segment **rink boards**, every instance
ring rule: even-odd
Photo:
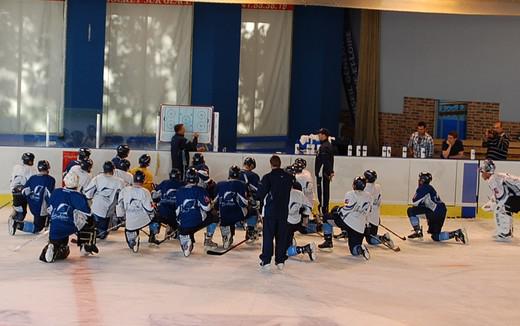
[[[387,158],[371,157],[335,157],[335,177],[331,185],[331,203],[342,203],[346,191],[350,190],[353,178],[363,173],[367,169],[374,169],[378,174],[378,181],[381,185],[383,194],[382,215],[406,216],[406,208],[409,204],[417,186],[417,177],[420,171],[427,171],[433,174],[433,184],[449,208],[448,216],[475,216],[475,209],[487,202],[490,192],[486,183],[479,178],[477,168],[480,161],[455,160]],[[34,152],[37,161],[43,159],[48,160],[51,165],[51,175],[58,180],[61,176],[62,170],[63,152],[72,149],[52,148],[44,148],[0,147],[2,154],[2,168],[0,172],[0,192],[3,204],[10,199],[9,183],[12,167],[19,162],[23,152]],[[261,176],[269,171],[269,154],[227,153],[215,153],[209,152],[204,154],[212,178],[216,181],[226,180],[230,165],[240,165],[244,158],[250,156],[255,158],[257,163],[256,172]],[[155,176],[155,183],[167,178],[171,167],[170,151],[146,151],[132,150],[129,159],[133,166],[137,165],[138,157],[145,153],[150,154],[152,158],[151,169]],[[115,149],[93,149],[91,158],[94,162],[93,175],[100,173],[103,162],[115,156]],[[510,162],[497,162],[497,171],[520,175],[520,162],[508,161]],[[314,156],[281,155],[283,167],[290,164],[298,157],[304,157],[307,161],[308,168],[314,175]],[[486,215],[479,211],[478,216]]]

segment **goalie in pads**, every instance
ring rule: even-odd
[[[54,190],[49,201],[49,211],[51,220],[49,234],[49,242],[43,249],[39,258],[42,262],[51,263],[57,260],[62,260],[67,258],[70,253],[68,243],[70,235],[77,234],[78,239],[77,244],[80,248],[81,255],[88,255],[98,253],[98,249],[96,246],[96,232],[86,197],[81,193],[77,191],[79,181],[77,175],[70,173],[64,177],[65,188],[61,188]]]
[[[487,181],[492,192],[493,196],[489,202],[482,208],[487,211],[493,211],[496,225],[496,237],[497,241],[510,241],[513,235],[513,221],[512,214],[520,212],[520,178],[518,177],[503,173],[495,173],[496,168],[493,160],[487,159],[482,164],[480,170],[482,178]]]

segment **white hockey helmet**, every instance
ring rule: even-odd
[[[495,164],[492,159],[487,159],[483,161],[481,166],[479,170],[481,171],[479,172],[485,172],[491,174],[492,174],[495,172],[496,168]]]
[[[73,189],[77,189],[79,185],[79,177],[74,173],[69,172],[64,176],[63,181],[66,188]]]

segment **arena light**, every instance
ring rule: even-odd
[[[520,0],[263,0],[259,1],[245,0],[193,0],[197,2],[230,3],[259,4],[270,5],[311,5],[352,8],[395,11],[433,13],[456,14],[479,15],[495,15],[516,16],[520,15]]]

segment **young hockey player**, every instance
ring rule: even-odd
[[[78,155],[76,160],[71,160],[67,165],[64,171],[63,172],[64,175],[70,171],[73,166],[80,165],[80,162],[89,159],[91,155],[91,151],[89,148],[83,147],[78,150]]]
[[[259,187],[260,179],[260,176],[253,171],[256,167],[256,162],[254,158],[250,157],[246,157],[243,163],[243,167],[240,174],[240,179],[247,184],[248,188],[250,197],[253,199]],[[246,232],[246,238],[249,244],[253,243],[258,237],[257,225],[260,206],[256,200],[252,200],[248,210],[246,222],[247,227]]]
[[[384,244],[386,246],[392,249],[396,247],[390,237],[389,233],[385,233],[384,235],[378,235],[378,227],[380,223],[380,209],[382,198],[381,191],[381,187],[379,184],[375,183],[377,179],[377,175],[376,171],[372,170],[366,170],[364,173],[364,177],[366,180],[366,186],[364,190],[370,194],[372,198],[372,210],[368,216],[368,220],[367,229],[365,233],[367,243],[374,245]]]
[[[81,192],[83,192],[90,182],[92,178],[91,173],[93,162],[91,159],[88,158],[83,160],[79,161],[79,164],[74,166],[70,169],[69,173],[73,173],[77,175],[79,179],[79,185],[77,190]]]
[[[216,187],[217,196],[215,200],[220,217],[220,227],[224,249],[228,249],[233,242],[233,238],[235,234],[235,223],[245,220],[248,210],[247,208],[248,204],[248,191],[247,186],[243,181],[239,180],[240,176],[240,168],[237,166],[231,166],[228,175],[228,180],[219,182]]]
[[[189,168],[186,173],[185,178],[187,185],[179,189],[176,194],[177,210],[177,214],[179,225],[179,237],[181,248],[185,257],[189,256],[193,249],[193,245],[192,238],[194,233],[207,226],[218,222],[218,216],[211,213],[211,204],[209,196],[206,190],[196,184],[200,183],[197,171],[193,168]],[[210,235],[205,234],[205,247],[208,244],[207,239],[212,240]]]
[[[152,198],[157,204],[158,211],[157,218],[157,222],[168,224],[168,229],[166,232],[166,237],[170,236],[178,230],[178,225],[176,213],[176,196],[177,190],[184,186],[185,184],[182,180],[181,172],[179,169],[173,168],[169,175],[169,179],[161,182],[152,193]]]
[[[113,163],[116,169],[122,169],[121,166],[121,162],[128,157],[130,152],[130,148],[127,144],[122,144],[117,147],[116,152],[117,152],[116,156],[112,159],[112,163]]]
[[[298,255],[299,254],[307,254],[312,262],[316,259],[316,243],[311,243],[304,246],[298,246],[294,244],[294,235],[295,231],[300,230],[302,226],[302,220],[308,217],[311,213],[311,208],[305,195],[301,189],[300,183],[296,181],[294,183],[290,193],[289,212],[287,222],[287,227],[288,231],[287,238],[287,254],[289,257]]]
[[[37,173],[36,169],[34,167],[34,161],[35,157],[33,153],[27,152],[22,155],[22,164],[16,164],[13,169],[10,181],[10,187],[12,194],[12,201],[13,211],[9,219],[18,220],[22,220],[26,217],[27,211],[27,201],[25,197],[22,192],[28,179]]]
[[[142,171],[145,176],[145,180],[142,186],[150,192],[154,189],[154,180],[153,174],[150,170],[149,168],[151,161],[151,157],[147,154],[143,154],[139,159],[139,167],[134,168],[130,170],[130,173],[135,176],[137,171]]]
[[[468,239],[464,229],[459,229],[454,231],[446,232],[441,231],[444,223],[447,211],[445,204],[441,200],[433,186],[430,185],[433,176],[427,172],[422,172],[419,174],[418,187],[412,201],[412,207],[408,208],[407,213],[414,232],[407,237],[410,239],[423,239],[423,233],[419,218],[419,215],[426,215],[428,226],[428,232],[434,241],[443,241],[455,238],[457,241],[461,241],[464,245]]]
[[[311,208],[314,206],[314,190],[313,192],[314,186],[312,177],[311,172],[305,169],[307,165],[306,160],[301,158],[297,158],[293,165],[296,175],[295,175],[297,182],[301,185],[303,193],[304,193],[306,198],[307,198],[308,204]]]
[[[334,225],[340,228],[348,234],[348,244],[350,251],[353,256],[357,256],[361,255],[367,260],[371,259],[368,249],[363,243],[365,229],[368,222],[368,216],[371,212],[372,200],[371,195],[364,191],[366,184],[366,180],[362,177],[356,177],[353,182],[353,190],[346,193],[344,206],[340,207],[336,207],[332,210],[331,214],[327,214],[323,226],[325,242],[319,245],[319,249],[329,249],[333,248],[332,233]]]
[[[32,176],[28,179],[22,192],[25,197],[26,197],[28,205],[33,216],[33,223],[24,221],[19,214],[16,218],[10,218],[8,222],[8,228],[11,235],[15,234],[16,230],[20,230],[24,232],[33,233],[38,233],[46,226],[48,217],[48,201],[51,194],[55,187],[55,179],[49,175],[50,165],[48,161],[43,160],[38,162],[37,166],[38,174]]]
[[[68,173],[63,179],[65,187],[54,190],[49,200],[50,223],[49,236],[49,242],[43,249],[39,258],[43,262],[51,263],[57,260],[66,259],[70,252],[68,244],[70,235],[77,234],[78,239],[77,244],[80,248],[80,253],[84,256],[100,252],[96,246],[96,232],[86,197],[81,193],[76,190],[79,184],[79,180],[77,175]]]
[[[133,184],[133,176],[132,174],[128,172],[130,168],[130,163],[131,162],[126,159],[121,159],[119,162],[119,167],[115,166],[116,168],[114,171],[114,175],[122,179],[124,183],[125,187]]]
[[[95,176],[84,190],[84,192],[87,198],[92,200],[92,213],[98,232],[98,237],[101,239],[105,239],[108,235],[109,222],[116,216],[116,208],[119,192],[123,189],[124,185],[123,181],[114,175],[115,166],[111,161],[106,161],[103,165],[103,173]]]
[[[510,241],[513,235],[513,219],[512,214],[520,212],[520,178],[509,174],[495,172],[496,168],[494,163],[490,158],[482,162],[480,169],[482,178],[487,181],[493,196],[490,201],[482,208],[487,211],[493,211],[496,225],[496,234],[495,236],[497,241]]]
[[[138,252],[140,243],[139,231],[147,226],[150,228],[150,239],[156,235],[157,225],[152,225],[152,221],[154,217],[154,210],[152,206],[152,201],[150,192],[144,187],[146,177],[142,171],[135,171],[133,186],[129,186],[124,188],[119,195],[117,210],[117,215],[121,217],[125,216],[126,220],[125,229],[125,235],[127,244],[132,251],[136,253]]]

